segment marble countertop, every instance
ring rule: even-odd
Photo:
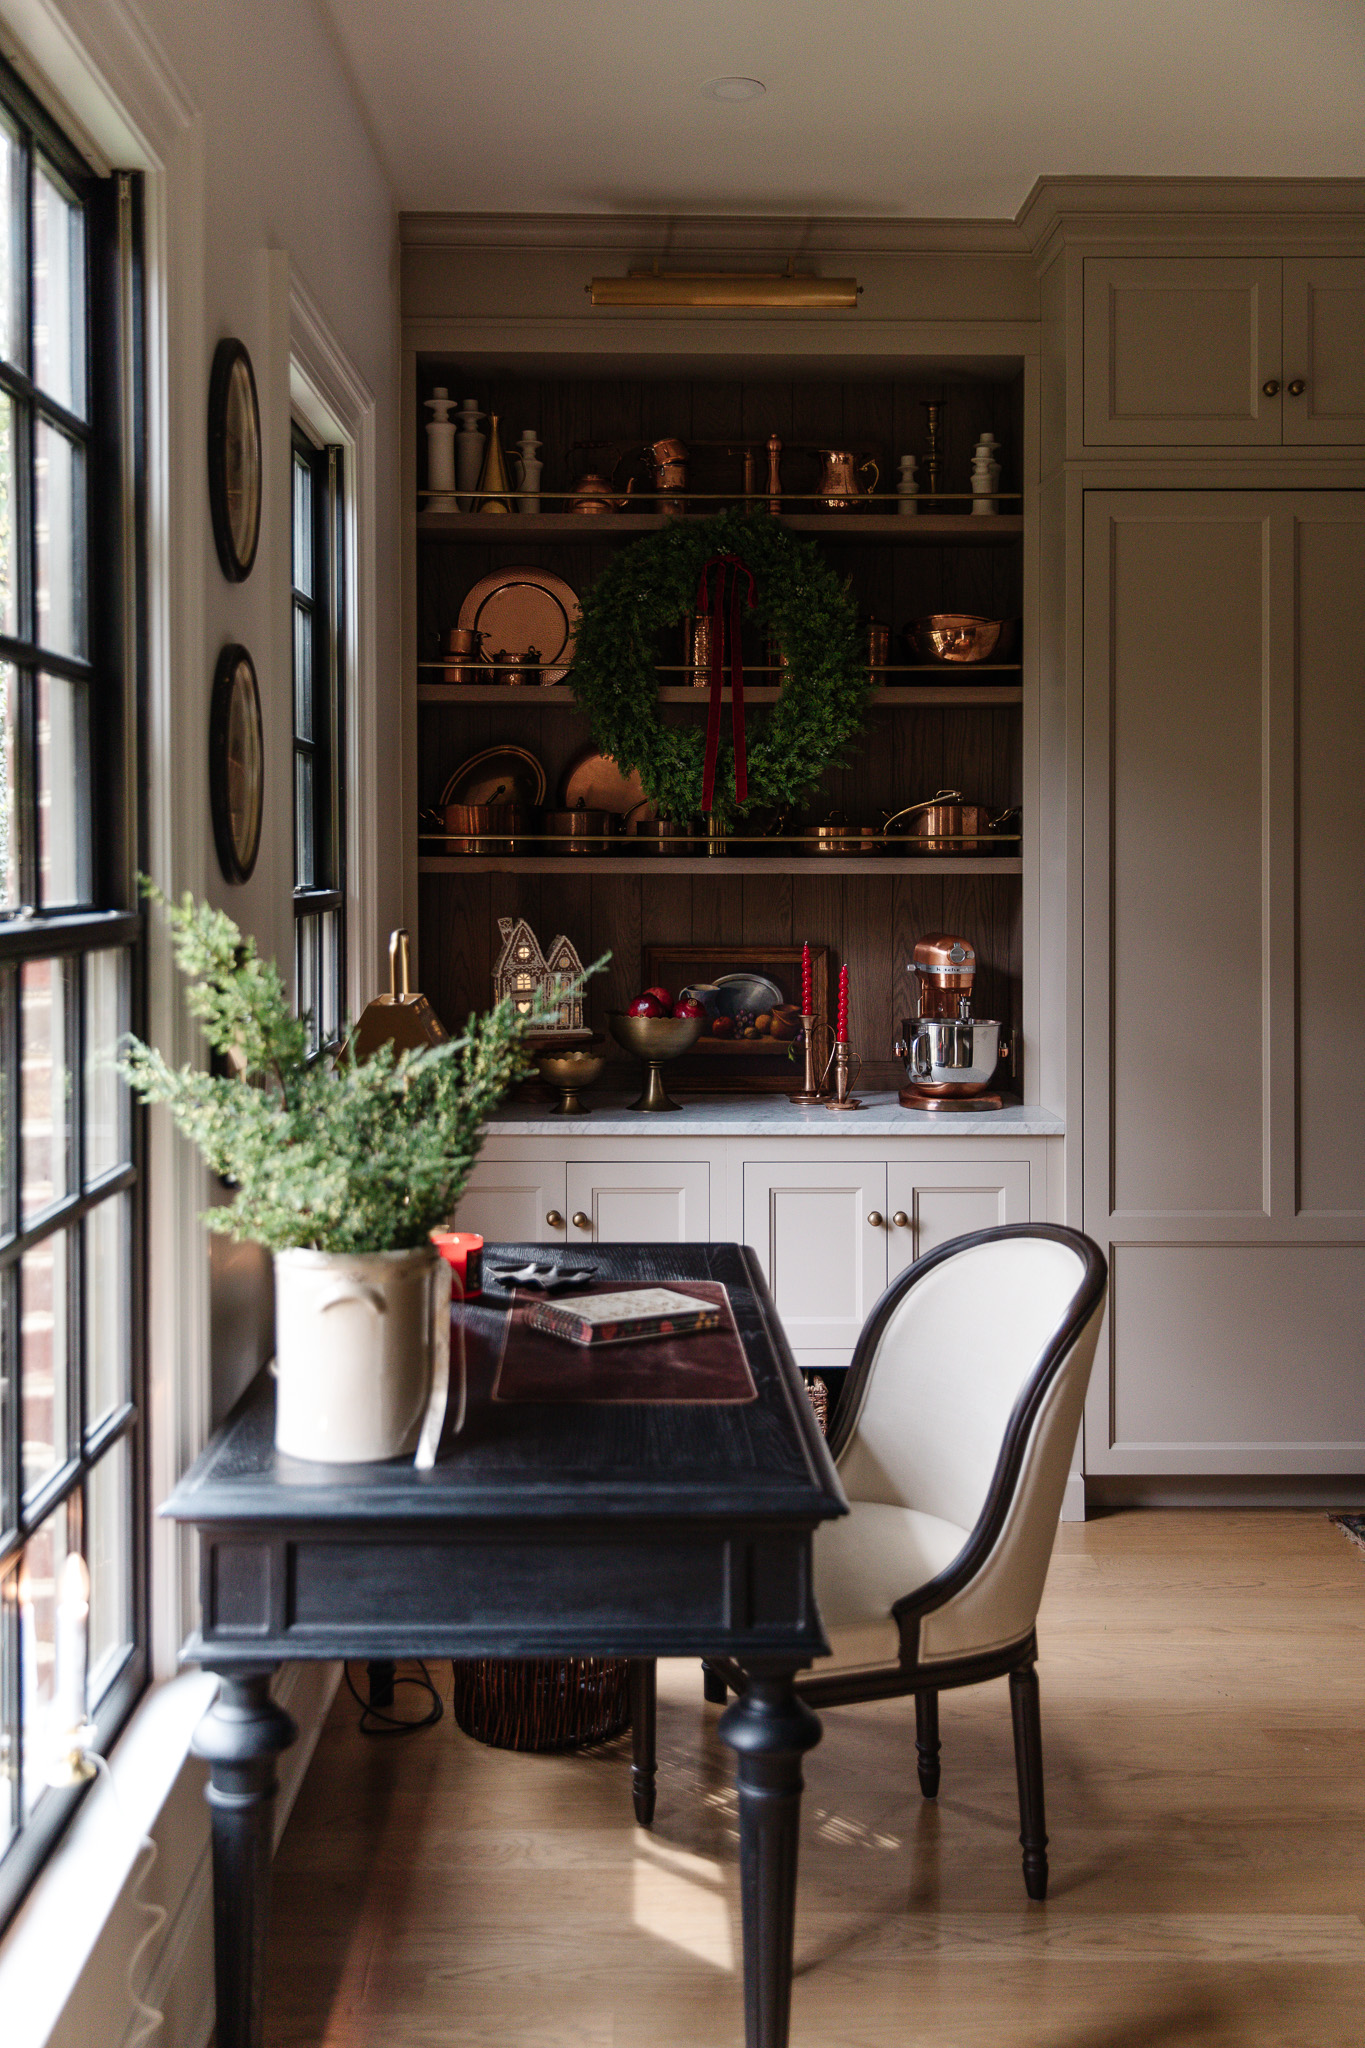
[[[629,1094],[604,1090],[590,1094],[591,1112],[579,1118],[549,1113],[534,1104],[515,1103],[493,1114],[486,1127],[490,1136],[541,1137],[731,1138],[760,1137],[844,1140],[869,1137],[993,1138],[1055,1136],[1064,1133],[1064,1118],[1038,1105],[1014,1104],[995,1111],[925,1112],[902,1109],[893,1091],[868,1091],[860,1096],[866,1107],[856,1112],[831,1112],[819,1106],[794,1105],[783,1095],[682,1096],[679,1111],[653,1116],[628,1109]]]

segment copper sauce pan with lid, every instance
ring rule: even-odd
[[[882,830],[887,840],[893,836],[892,828],[903,820],[911,820],[903,835],[916,840],[916,852],[935,855],[995,853],[1016,836],[1021,812],[1017,806],[996,813],[980,805],[963,803],[960,790],[941,789],[931,798],[907,807],[887,817]]]

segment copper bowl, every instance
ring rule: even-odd
[[[531,831],[534,814],[529,806],[518,803],[506,804],[446,804],[441,809],[441,821],[448,840],[448,850],[459,854],[516,855],[531,851],[525,836]]]
[[[951,665],[970,665],[1007,659],[1015,645],[1017,621],[985,619],[974,615],[945,613],[930,615],[911,621],[905,630],[906,641],[920,660],[940,662]]]

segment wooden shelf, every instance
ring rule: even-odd
[[[869,704],[899,708],[974,708],[1022,703],[1023,692],[1021,683],[983,685],[921,685],[883,686],[870,693]],[[570,683],[530,687],[491,684],[469,685],[439,683],[418,683],[417,702],[430,704],[499,705],[509,704],[521,708],[558,706],[573,709],[577,701]],[[692,686],[664,686],[658,692],[660,702],[705,705],[709,694]],[[775,703],[781,691],[774,685],[745,686],[745,703]],[[727,686],[723,695],[728,702],[731,694]]]
[[[610,875],[692,875],[722,879],[728,875],[819,875],[1019,876],[1022,872],[1021,857],[848,855],[741,855],[705,856],[616,855],[478,856],[424,854],[418,857],[418,873],[433,875],[474,875],[496,873],[569,876]]]
[[[969,544],[990,546],[1011,543],[1023,534],[1023,515],[921,514],[911,516],[855,510],[848,513],[783,513],[779,522],[790,531],[852,541],[886,540],[911,545]],[[671,518],[704,518],[724,508],[718,505],[706,514],[619,513],[588,515],[579,513],[497,514],[418,511],[416,524],[418,537],[448,540],[626,539],[661,530]]]

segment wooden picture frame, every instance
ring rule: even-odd
[[[250,354],[239,340],[229,337],[218,342],[212,365],[208,415],[208,458],[210,506],[215,543],[222,571],[229,582],[244,582],[253,567],[260,534],[262,491],[262,445],[258,398]]]
[[[675,997],[688,985],[714,982],[723,974],[750,972],[772,981],[799,1013],[803,946],[758,944],[650,945],[643,950],[643,987],[666,986]],[[789,1048],[795,1040],[775,1046],[769,1034],[760,1031],[756,1037],[739,1041],[702,1036],[689,1054],[668,1066],[669,1086],[730,1092],[792,1093],[800,1089],[804,1075],[804,1056],[799,1050],[789,1058]],[[818,1048],[828,1040],[829,947],[811,944],[814,1035]]]
[[[253,872],[259,848],[263,818],[264,744],[259,688],[251,656],[244,646],[232,643],[223,649],[216,664],[210,712],[209,747],[209,785],[215,845],[224,879],[232,884],[243,884]]]

